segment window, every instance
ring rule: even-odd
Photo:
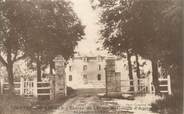
[[[69,81],[72,81],[72,75],[69,75]]]
[[[101,74],[98,74],[97,78],[100,82],[101,78]]]
[[[99,72],[101,69],[101,65],[99,65],[98,68]]]
[[[97,59],[98,62],[102,62],[102,57],[100,56],[98,56]]]
[[[69,71],[72,71],[72,66],[69,66]]]
[[[87,56],[86,58],[85,56],[83,59],[84,62],[87,62],[88,60]]]
[[[83,67],[83,71],[87,70],[87,65],[84,65]]]

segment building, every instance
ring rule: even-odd
[[[68,63],[65,70],[66,74],[66,83],[68,87],[72,87],[74,89],[91,88],[105,88],[105,69],[104,71],[105,65],[105,57],[103,56],[77,56],[68,61]]]
[[[66,74],[66,82],[67,86],[72,88],[74,89],[93,88],[105,88],[105,74],[106,60],[109,58],[113,59],[115,62],[115,70],[116,74],[120,76],[121,80],[128,80],[128,72],[126,62],[126,60],[112,56],[111,57],[107,56],[78,56],[69,60],[65,70]]]

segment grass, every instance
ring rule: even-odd
[[[60,102],[56,103],[53,101],[37,102],[36,100],[32,99],[26,99],[20,96],[10,95],[0,95],[0,114],[51,114],[53,110],[59,106],[60,106],[60,105],[62,101],[61,100],[60,104],[58,103]],[[58,104],[56,107],[55,104]],[[48,108],[48,106],[50,107],[52,108]]]
[[[183,114],[183,96],[168,96],[166,97],[162,100],[158,100],[153,104],[152,105],[152,111],[157,112],[159,112],[161,114]]]
[[[67,100],[75,96],[75,93],[73,89],[68,89],[68,91],[69,95],[67,97],[61,96],[57,97],[56,99],[51,101],[49,100],[39,100],[39,101],[35,98],[27,99],[20,96],[14,95],[1,95],[0,93],[0,114],[52,114],[53,110],[57,109],[60,106]]]
[[[53,110],[57,109],[60,106],[67,100],[75,96],[76,95],[72,93],[66,97],[62,96],[58,97],[54,100],[39,100],[39,101],[35,98],[27,99],[20,96],[14,95],[0,95],[0,114],[52,114]]]

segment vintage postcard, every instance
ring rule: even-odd
[[[182,0],[0,0],[0,114],[183,114],[183,43],[182,35],[183,11]]]

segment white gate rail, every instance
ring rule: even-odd
[[[167,78],[159,78],[159,85],[160,93],[166,93],[170,95],[172,94],[171,88],[171,84],[170,75],[168,75]],[[153,85],[152,86],[153,89],[152,92],[155,93],[155,89]]]
[[[41,82],[37,82],[37,81],[36,77],[33,81],[27,80],[26,81],[23,77],[22,79],[21,77],[20,82],[14,82],[15,88],[14,86],[17,95],[21,95],[27,97],[36,97],[45,96],[49,96],[49,99],[51,99],[51,82],[49,81]],[[6,94],[6,92],[8,89],[8,82],[6,82],[2,79],[0,79],[0,94]]]
[[[150,93],[154,94],[155,93],[155,89],[152,83],[152,82],[149,77],[141,79],[125,80],[121,80],[121,83],[124,84],[122,83],[126,84],[125,83],[127,84],[125,85],[121,85],[121,88],[129,88],[134,87],[134,90],[129,91],[131,90],[129,90],[124,93]],[[171,84],[170,75],[168,75],[167,78],[159,78],[159,83],[160,93],[164,93],[164,94],[166,93],[170,95],[172,94],[171,89]],[[134,85],[130,85],[130,81],[132,84]],[[138,83],[139,80],[139,85]]]

